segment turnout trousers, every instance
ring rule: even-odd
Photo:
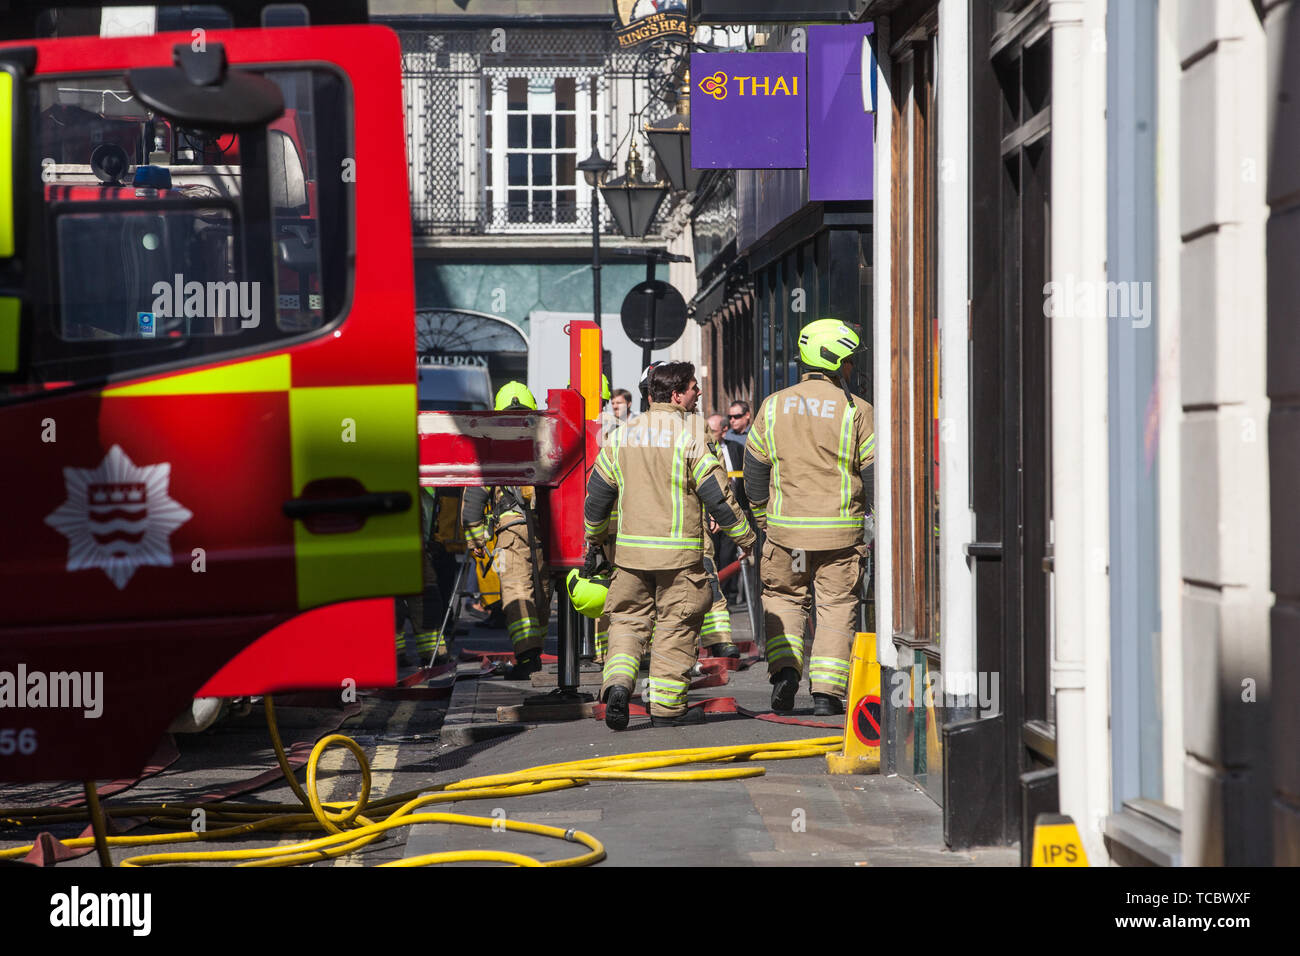
[[[811,602],[810,585],[816,595],[816,626],[808,672],[812,692],[842,697],[846,694],[858,596],[858,588],[864,567],[866,544],[860,543],[836,550],[820,551],[784,548],[767,539],[763,544],[761,570],[768,670],[771,675],[788,666],[804,673],[804,634]]]
[[[700,632],[700,645],[705,648],[722,643],[732,642],[732,634],[730,612],[717,573],[716,560],[706,552],[704,559],[705,569],[710,578],[711,596],[711,605],[705,615]]]
[[[434,520],[434,504],[431,496],[420,494],[420,503],[426,545],[422,549],[422,593],[406,597],[406,613],[403,614],[400,597],[397,602],[396,643],[398,655],[405,655],[408,645],[404,627],[404,618],[409,616],[414,631],[412,642],[419,658],[424,662],[444,653],[448,650],[446,639],[440,630],[450,596],[451,579],[443,584],[444,575],[439,574],[430,553],[429,530]],[[440,552],[445,556],[445,549]]]
[[[595,655],[594,662],[603,665],[608,654],[608,638],[610,623],[609,605],[607,600],[605,611],[597,620],[594,633],[595,647]],[[612,535],[605,543],[603,549],[610,564],[614,566],[616,559],[616,536]]]
[[[712,602],[711,579],[700,564],[693,567],[661,570],[615,569],[606,604],[610,617],[608,652],[604,667],[601,699],[613,685],[634,691],[641,658],[654,631],[647,696],[651,716],[678,716],[686,710],[689,673],[696,660],[695,645],[704,616]]]
[[[408,606],[414,632],[414,642],[421,659],[429,659],[447,651],[446,640],[440,629],[446,609],[446,599],[441,592],[436,571],[426,547],[423,551],[423,577],[424,589],[421,595],[408,598]],[[403,637],[399,637],[400,651]]]
[[[507,631],[516,654],[542,647],[549,625],[551,599],[540,547],[530,546],[526,524],[521,522],[499,529],[493,564],[501,582],[503,613],[507,623]],[[538,576],[541,580],[540,595],[537,586]]]

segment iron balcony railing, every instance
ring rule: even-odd
[[[562,71],[566,68],[604,73],[603,127],[609,133],[599,145],[602,155],[612,156],[627,137],[629,114],[634,125],[664,117],[672,110],[663,100],[649,97],[651,81],[636,53],[620,50],[611,30],[563,27],[500,30],[482,29],[451,29],[436,32],[392,26],[399,31],[402,47],[413,234],[417,237],[501,234],[591,234],[591,189],[579,175],[576,184],[555,186],[555,191],[577,197],[575,201],[488,202],[486,138],[478,120],[484,111],[489,70]],[[662,204],[651,227],[651,235],[661,234],[675,204],[669,199]],[[607,209],[601,209],[601,234],[618,233]],[[590,144],[578,144],[579,159],[588,155]],[[640,144],[644,156],[648,148],[643,139]]]

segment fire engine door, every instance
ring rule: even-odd
[[[365,26],[208,32],[204,50],[195,51],[190,34],[33,41],[24,52],[0,46],[0,103],[12,108],[10,150],[0,149],[0,191],[12,198],[10,259],[0,269],[0,520],[0,729],[30,730],[26,753],[0,751],[0,779],[103,776],[138,770],[167,722],[229,661],[264,634],[294,635],[293,652],[264,654],[219,685],[222,694],[393,680],[392,601],[361,600],[421,590],[412,274],[398,42],[389,29]],[[52,694],[48,674],[91,674],[78,707]],[[183,87],[208,83],[220,117]],[[33,696],[31,680],[47,674],[43,704]],[[5,205],[0,200],[0,255],[4,255]]]

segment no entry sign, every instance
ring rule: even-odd
[[[875,747],[880,745],[881,710],[881,699],[877,696],[867,696],[860,699],[854,711],[851,722],[855,735],[865,745]]]

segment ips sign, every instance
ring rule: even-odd
[[[696,169],[719,168],[748,169],[775,168],[803,168],[807,165],[806,59],[803,53],[766,53],[692,54],[690,70],[695,87],[691,100],[691,131],[692,165]]]

